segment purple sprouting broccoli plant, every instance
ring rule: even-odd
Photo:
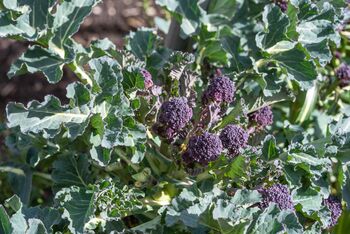
[[[281,210],[285,209],[294,210],[294,206],[288,187],[282,184],[275,184],[270,187],[265,189],[265,188],[260,189],[258,190],[261,195],[262,195],[263,199],[259,204],[259,208],[264,209],[270,205],[272,203],[274,203],[278,205],[278,206]]]
[[[343,63],[337,68],[336,73],[337,78],[338,76],[339,81],[339,85],[342,87],[344,87],[350,85],[350,66],[346,64]]]
[[[210,102],[225,103],[231,103],[234,99],[235,91],[235,87],[233,81],[231,81],[228,77],[224,76],[217,76],[213,78],[213,79],[210,83],[206,91],[204,92],[202,100],[204,104],[206,104]]]
[[[179,97],[177,98],[173,98],[165,102],[161,105],[158,117],[158,121],[153,127],[153,129],[158,135],[167,139],[173,138],[180,130],[184,128],[191,119],[193,114],[192,110],[188,104],[186,97]]]
[[[286,12],[288,8],[288,0],[276,0],[274,1],[276,5],[280,8],[282,12]]]
[[[188,144],[187,149],[183,155],[183,159],[186,164],[197,163],[198,163],[204,166],[208,164],[210,162],[216,160],[219,156],[223,149],[222,143],[220,139],[217,135],[211,133],[205,132],[202,135],[196,136],[191,137]]]
[[[144,83],[145,89],[150,89],[153,85],[152,75],[147,70],[142,68],[141,70],[140,68],[140,72],[144,79]]]
[[[339,199],[333,196],[329,196],[328,198],[323,200],[323,205],[325,205],[331,212],[331,222],[329,226],[328,227],[330,228],[336,225],[338,220],[342,213],[342,207],[341,203]]]
[[[227,149],[229,153],[229,157],[233,157],[238,155],[240,151],[240,149],[245,148],[248,142],[249,134],[241,127],[237,125],[229,125],[224,128],[220,134],[220,138],[222,142],[223,146],[223,147]]]
[[[249,115],[249,121],[256,125],[260,128],[263,128],[272,124],[273,122],[273,114],[272,110],[270,106],[266,106],[256,111]]]

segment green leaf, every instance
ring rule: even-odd
[[[22,204],[17,196],[14,196],[9,199],[6,202],[16,213],[12,215],[10,220],[13,233],[31,233],[35,234],[37,233],[41,233],[45,234],[49,232],[52,233],[52,227],[58,224],[61,220],[61,216],[60,212],[56,209],[52,208],[45,208],[43,209],[38,206],[34,207],[28,208]]]
[[[140,90],[144,89],[145,85],[144,84],[144,79],[140,72],[138,71],[133,71],[123,70],[123,84],[124,90],[131,91]]]
[[[260,48],[265,50],[277,44],[277,43],[286,39],[286,35],[285,34],[289,25],[289,21],[287,15],[283,14],[279,7],[273,4],[265,6],[263,14],[263,21],[265,25],[265,32],[258,33],[256,37],[257,45]]]
[[[86,86],[79,82],[75,82],[70,84],[67,86],[67,98],[70,98],[73,103],[74,101],[74,105],[77,106],[82,106],[89,103],[91,99],[91,95],[89,90],[88,90]]]
[[[147,222],[143,223],[142,224],[132,228],[133,231],[138,231],[144,233],[149,233],[150,230],[158,231],[161,225],[161,216],[158,216],[153,219]]]
[[[18,195],[23,203],[25,204],[29,204],[32,187],[32,172],[30,168],[26,164],[8,163],[4,163],[0,165],[0,172],[6,172],[7,174],[8,180],[14,193]]]
[[[53,164],[52,178],[54,182],[54,188],[57,190],[62,188],[74,186],[81,187],[87,187],[91,179],[91,173],[89,169],[89,163],[86,155],[81,155],[75,156],[71,154],[67,154],[65,155],[61,155]]]
[[[92,147],[91,151],[90,149],[90,154],[91,158],[97,162],[100,166],[104,167],[108,165],[111,159],[112,151],[111,149],[107,149],[100,146],[95,146],[97,147]]]
[[[182,15],[183,16],[182,18],[180,28],[181,26],[181,32],[185,34],[186,35],[190,35],[194,34],[197,30],[200,24],[201,11],[198,5],[198,1],[186,0],[179,1],[169,0],[158,0],[155,2],[161,6],[165,7],[170,11],[178,13]]]
[[[62,74],[63,74],[62,69],[63,66],[67,61],[63,59],[58,55],[52,51],[48,49],[43,48],[39,46],[32,46],[13,64],[12,64],[9,73],[8,71],[8,75],[11,79],[15,76],[25,74],[29,72],[30,73],[42,72],[50,83],[56,83],[61,80]]]
[[[301,22],[297,25],[296,30],[299,35],[298,41],[307,49],[310,54],[312,58],[318,59],[321,65],[324,66],[332,59],[332,54],[329,46],[329,42],[333,42],[339,46],[340,41],[340,37],[337,31],[337,26],[335,23],[336,14],[334,8],[329,4],[324,4],[321,11],[312,5],[311,1],[300,1],[298,5],[300,11],[298,15]]]
[[[298,83],[303,90],[305,90],[312,87],[313,82],[317,77],[316,67],[312,62],[307,60],[305,54],[303,50],[300,46],[296,46],[291,50],[276,54],[272,56],[272,59],[276,61],[278,65],[285,69],[289,79],[290,79]]]
[[[234,16],[235,12],[233,9],[235,9],[237,4],[235,0],[214,0],[210,1],[208,9],[208,14],[216,14],[223,15],[229,18],[231,18]]]
[[[292,199],[294,203],[294,204],[298,204],[302,205],[302,210],[308,214],[310,215],[314,212],[320,210],[322,206],[322,202],[323,198],[320,193],[315,190],[311,188],[309,188],[305,190],[301,189],[293,190],[292,195]]]
[[[55,199],[64,210],[62,217],[68,220],[69,224],[68,229],[73,233],[77,233],[81,234],[84,233],[84,226],[88,221],[94,217],[95,207],[95,195],[94,191],[88,190],[74,186],[63,189],[56,194]]]
[[[275,159],[278,158],[279,152],[278,154],[278,149],[276,145],[276,139],[271,135],[267,135],[269,136],[266,136],[264,141],[263,144],[262,152],[262,156],[266,161],[270,161]]]
[[[98,92],[95,102],[98,104],[102,103],[104,101],[112,102],[114,96],[118,96],[120,99],[124,97],[123,95],[123,91],[121,83],[122,81],[122,77],[118,71],[119,71],[117,62],[107,57],[100,57],[102,58],[94,59],[90,60],[89,65],[94,72],[94,80],[98,86],[97,90]],[[123,100],[122,99],[123,103],[118,104],[122,106],[122,104],[128,105],[128,100]]]
[[[303,228],[301,224],[300,224],[296,215],[294,211],[288,210],[280,210],[275,203],[266,208],[263,213],[259,215],[255,223],[254,224],[252,233],[276,233],[283,232],[296,234],[303,233]]]
[[[57,8],[52,25],[52,32],[54,36],[51,40],[51,42],[56,48],[63,49],[65,43],[67,39],[68,39],[74,34],[78,31],[80,25],[83,21],[85,17],[89,15],[92,9],[96,4],[100,2],[100,0],[67,0],[60,4]]]
[[[6,211],[2,205],[0,205],[0,233],[7,234],[11,234],[13,230],[12,230],[11,226],[10,219]]]
[[[155,33],[153,29],[145,28],[141,28],[135,32],[131,32],[129,36],[129,41],[127,47],[131,52],[139,58],[139,59],[144,60],[149,56],[152,54],[155,49],[157,44],[159,43],[159,39],[157,35]]]
[[[293,153],[289,154],[288,158],[288,162],[293,164],[297,164],[304,163],[311,166],[319,166],[323,165],[323,166],[332,164],[331,163],[331,161],[327,158],[320,158],[314,157],[308,154],[301,152],[297,153]]]
[[[228,171],[224,174],[235,181],[244,181],[246,178],[247,174],[247,170],[248,164],[247,166],[246,160],[243,156],[239,156],[235,158],[234,159],[230,165],[229,167],[229,171]]]
[[[60,100],[53,96],[46,96],[44,102],[40,103],[37,101],[30,102],[27,107],[19,103],[8,103],[6,111],[7,109],[8,126],[12,128],[19,126],[23,133],[43,133],[43,136],[47,138],[51,138],[57,135],[61,131],[61,126],[65,126],[68,131],[68,137],[74,139],[83,133],[89,121],[90,111],[87,107],[81,108],[76,107],[71,109],[67,106],[61,106]]]
[[[278,233],[283,231],[284,229],[283,225],[277,219],[280,212],[279,208],[274,204],[266,208],[263,213],[259,215],[257,220],[251,233]]]
[[[105,130],[101,144],[104,148],[112,148],[116,146],[136,146],[139,141],[143,142],[146,138],[146,129],[143,125],[136,122],[134,118],[128,117],[124,118],[118,117],[118,114],[113,114],[113,111],[105,120],[106,125],[105,126]]]
[[[245,189],[236,191],[234,196],[231,200],[231,202],[237,206],[240,206],[249,207],[261,201],[261,195],[258,191],[254,190],[248,190]]]
[[[17,18],[16,20],[12,19],[11,12],[1,11],[0,14],[0,37],[3,37],[16,36],[20,35],[28,39],[34,38],[35,34],[35,29],[30,27],[29,24],[29,15],[24,15]]]
[[[221,49],[224,49],[227,53],[227,57],[229,61],[230,68],[234,69],[232,70],[239,73],[248,68],[252,67],[252,61],[245,55],[240,55],[240,38],[235,36],[225,36],[220,39],[221,43]]]
[[[59,224],[61,220],[61,214],[57,209],[51,208],[45,207],[47,208],[40,208],[39,206],[35,206],[37,207],[34,207],[23,209],[23,215],[24,213],[26,219],[30,221],[30,219],[39,219],[47,231],[52,232],[52,227],[55,225]]]
[[[3,1],[5,8],[12,10],[17,11],[23,12],[24,14],[29,16],[28,29],[43,30],[49,24],[49,20],[51,20],[50,9],[53,5],[56,2],[53,0],[3,0]],[[24,37],[26,36],[24,35],[20,35]]]

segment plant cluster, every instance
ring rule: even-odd
[[[6,110],[9,133],[6,140],[11,161],[1,162],[0,172],[5,173],[14,195],[0,205],[0,233],[262,233],[318,233],[330,231],[350,206],[350,166],[349,162],[350,142],[350,109],[349,68],[346,64],[346,52],[341,52],[345,39],[346,5],[339,1],[292,0],[288,1],[253,0],[156,0],[158,4],[168,11],[172,18],[171,24],[159,21],[157,27],[165,30],[165,40],[158,35],[155,29],[143,28],[129,34],[123,50],[119,50],[107,39],[97,40],[84,47],[72,38],[85,18],[100,0],[23,1],[1,0],[0,5],[0,36],[30,42],[27,50],[12,65],[8,74],[9,78],[28,73],[41,73],[51,84],[61,81],[64,66],[74,72],[79,80],[67,86],[67,104],[50,94],[41,101],[33,100],[26,105],[13,102],[8,104]],[[180,36],[172,44],[164,46],[175,34]]]

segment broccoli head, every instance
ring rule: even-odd
[[[342,213],[342,207],[341,203],[338,198],[337,198],[333,196],[329,196],[328,198],[323,200],[323,205],[325,205],[331,212],[331,222],[329,226],[330,227],[332,227],[336,225],[338,220]]]
[[[260,194],[262,195],[263,199],[259,204],[260,209],[264,209],[267,207],[272,203],[275,203],[281,210],[285,209],[294,210],[294,206],[288,187],[284,185],[280,184],[275,184],[270,187],[266,189],[259,189]]]
[[[205,131],[202,135],[198,136],[194,136],[190,138],[186,152],[183,155],[183,159],[185,163],[189,164],[194,163],[198,163],[202,165],[206,165],[210,162],[216,160],[219,156],[223,149],[222,143],[220,139],[217,135],[206,132]]]
[[[217,76],[212,80],[207,89],[204,93],[202,99],[204,104],[206,104],[212,101],[214,102],[223,103],[230,103],[234,100],[235,88],[234,84],[228,77],[222,76]]]
[[[152,87],[153,85],[152,75],[145,69],[141,68],[143,69],[140,69],[140,72],[142,76],[144,79],[144,83],[145,89],[148,89]]]
[[[273,122],[273,113],[270,106],[266,106],[249,115],[249,120],[253,123],[260,127],[265,127],[272,124]]]
[[[343,63],[337,68],[336,73],[337,78],[338,76],[339,81],[339,85],[342,87],[344,87],[350,85],[350,66],[346,64]]]
[[[161,106],[159,113],[157,122],[153,128],[158,135],[167,139],[170,139],[176,135],[179,131],[185,127],[192,117],[193,112],[189,105],[188,105],[186,97],[180,97],[178,98],[173,98],[168,101],[164,102]]]
[[[224,128],[220,134],[220,138],[222,142],[224,148],[226,148],[229,152],[229,157],[233,157],[239,154],[239,150],[247,146],[249,135],[243,128],[237,125],[229,125]]]

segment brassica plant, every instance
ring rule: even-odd
[[[9,151],[9,160],[0,164],[0,172],[5,174],[14,194],[0,205],[0,233],[288,233],[316,233],[329,232],[337,225],[339,218],[350,206],[350,68],[342,50],[347,36],[345,32],[348,15],[345,2],[338,0],[325,1],[297,0],[156,0],[171,16],[170,22],[158,21],[157,28],[141,28],[126,37],[124,50],[117,50],[112,42],[107,39],[93,41],[86,48],[71,38],[99,0],[0,0],[0,36],[29,42],[29,47],[12,65],[8,74],[9,78],[28,73],[42,73],[49,83],[56,84],[62,79],[64,66],[74,72],[78,80],[67,86],[67,104],[52,95],[45,96],[42,101],[34,100],[27,104],[9,103],[6,108],[8,133],[6,141]]]

